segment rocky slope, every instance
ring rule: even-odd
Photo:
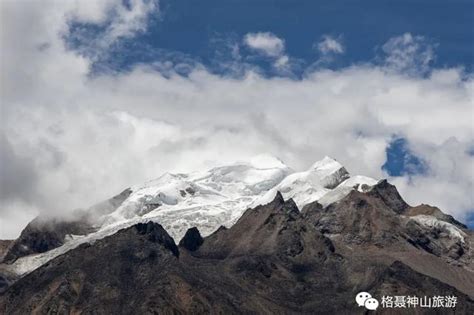
[[[356,305],[354,298],[359,291],[367,291],[378,297],[385,295],[455,295],[458,300],[455,314],[471,314],[474,310],[471,249],[472,236],[469,231],[464,231],[463,255],[452,257],[444,251],[435,253],[419,243],[428,243],[448,251],[450,241],[425,232],[429,241],[419,239],[411,224],[415,224],[417,229],[430,229],[406,215],[412,208],[407,206],[401,211],[402,200],[393,195],[397,191],[382,182],[374,193],[352,192],[335,205],[324,208],[316,202],[308,205],[300,212],[293,200],[285,200],[279,192],[271,203],[247,210],[230,229],[223,227],[203,239],[197,229],[189,230],[178,246],[161,225],[155,223],[137,224],[91,244],[86,243],[52,260],[14,283],[0,298],[1,311],[8,314],[41,313],[156,313],[162,314],[191,313],[238,313],[285,314],[296,313],[319,314],[361,314],[367,312]],[[420,309],[413,313],[454,314],[454,309]],[[466,282],[446,281],[444,273],[448,269]],[[390,309],[379,308],[378,313],[390,313]],[[422,260],[427,267],[416,266]]]

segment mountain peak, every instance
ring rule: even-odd
[[[131,287],[139,306],[144,294],[150,294],[147,300],[156,299],[155,283],[161,280],[170,297],[182,296],[184,290],[168,285],[176,280],[193,281],[181,284],[187,293],[204,288],[199,283],[211,283],[218,286],[213,294],[240,283],[236,291],[266,294],[257,288],[273,288],[265,300],[279,290],[286,295],[290,286],[303,288],[300,292],[294,291],[290,295],[296,298],[285,311],[309,312],[314,305],[297,309],[300,300],[315,300],[310,294],[320,284],[320,292],[327,293],[327,288],[345,281],[335,292],[342,292],[340,288],[354,288],[353,279],[373,279],[359,285],[365,286],[379,279],[381,259],[372,259],[374,253],[389,265],[395,257],[412,268],[424,261],[432,266],[427,273],[468,293],[472,291],[472,234],[451,217],[434,208],[423,206],[413,208],[405,203],[393,185],[364,176],[351,176],[340,163],[327,156],[304,172],[292,172],[279,160],[263,155],[249,163],[238,163],[189,174],[166,174],[155,180],[130,189],[88,210],[92,214],[117,220],[103,221],[83,232],[82,226],[53,224],[40,230],[32,223],[15,243],[16,248],[29,247],[29,251],[17,251],[15,258],[0,267],[8,272],[7,287],[14,277],[22,278],[6,292],[17,301],[9,304],[12,310],[31,300],[32,294],[37,294],[38,283],[65,281],[58,289],[59,294],[49,292],[51,285],[41,287],[46,296],[63,296],[64,289],[71,288],[71,300],[77,300],[76,287],[82,288],[83,275],[89,276],[88,282],[95,291],[97,285],[108,291],[112,284],[123,283],[128,291]],[[353,276],[354,269],[364,270],[365,266],[374,267],[375,272]],[[350,289],[341,301],[352,299],[354,290]],[[190,305],[186,313],[205,309]],[[64,278],[64,274],[79,270],[77,276]],[[354,261],[352,253],[367,252]],[[213,301],[222,300],[220,296],[211,295]],[[184,306],[183,301],[174,301],[175,305]],[[318,293],[320,301],[329,300]],[[183,237],[177,247],[174,240]],[[239,305],[250,300],[246,296]],[[81,291],[82,297],[92,295]],[[38,272],[33,271],[38,267],[44,268]],[[29,271],[33,276],[23,277]],[[0,293],[0,306],[4,297]],[[467,277],[471,280],[457,281]],[[225,312],[234,313],[230,308]]]
[[[231,227],[242,215],[246,209],[273,202],[282,203],[286,200],[294,205],[291,209],[302,209],[306,204],[317,201],[324,207],[340,200],[354,189],[367,190],[378,181],[359,176],[351,177],[344,167],[332,157],[325,157],[306,171],[296,172],[289,168],[278,158],[268,154],[260,154],[244,162],[238,162],[212,168],[208,170],[184,174],[178,173],[165,173],[154,180],[130,188],[119,198],[114,198],[92,207],[86,212],[95,219],[94,226],[95,232],[82,237],[76,235],[68,236],[64,241],[53,246],[58,248],[33,258],[27,257],[18,261],[14,268],[23,272],[31,270],[45,262],[85,242],[97,240],[137,223],[150,221],[159,222],[174,239],[182,239],[188,229],[196,226],[203,237],[211,234],[219,226]],[[355,188],[361,186],[365,189]]]
[[[315,162],[311,167],[311,169],[317,169],[321,170],[326,169],[338,169],[344,166],[337,161],[337,160],[328,156],[325,156],[324,158],[320,160]]]
[[[179,257],[179,251],[174,241],[167,232],[160,224],[150,221],[146,223],[139,223],[133,226],[133,227],[138,235],[143,235],[147,237],[148,241],[161,244],[167,249],[171,251],[174,256]]]
[[[268,154],[260,154],[251,158],[249,161],[252,166],[258,169],[279,168],[288,168],[288,167],[282,160],[275,156]]]
[[[194,251],[198,249],[202,244],[203,243],[203,239],[199,231],[196,227],[191,227],[193,228],[188,229],[185,234],[184,236],[179,243],[179,246],[181,246],[185,248],[190,251]]]

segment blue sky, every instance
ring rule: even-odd
[[[163,0],[159,2],[161,12],[151,17],[146,31],[122,42],[114,48],[114,53],[101,60],[102,66],[107,65],[118,71],[129,68],[138,63],[150,63],[171,54],[176,58],[191,58],[218,72],[223,70],[216,65],[221,59],[230,58],[230,52],[225,49],[225,42],[241,41],[242,36],[250,32],[270,32],[285,40],[287,54],[305,65],[311,64],[320,57],[319,52],[312,46],[326,35],[339,38],[346,48],[346,52],[324,66],[331,68],[346,67],[355,63],[376,62],[381,53],[381,46],[390,38],[407,32],[425,37],[428,42],[436,47],[436,57],[432,63],[438,67],[464,67],[468,73],[473,70],[474,50],[474,34],[472,30],[474,14],[474,1],[449,1],[433,0],[389,1],[385,0],[369,1],[334,1],[248,0],[203,1]],[[262,60],[255,61],[268,70]],[[93,29],[88,29],[88,35],[94,35]]]
[[[2,61],[0,65],[2,108],[2,123],[0,127],[0,158],[5,169],[1,179],[9,189],[1,191],[0,228],[5,235],[15,236],[38,213],[62,213],[66,204],[73,208],[85,207],[110,197],[132,184],[144,182],[167,171],[186,172],[244,159],[263,153],[275,155],[296,170],[304,170],[326,155],[336,158],[353,174],[389,179],[411,205],[425,203],[438,206],[458,219],[473,226],[474,148],[473,68],[474,54],[474,1],[382,1],[223,0],[217,1],[147,0],[22,1],[0,0]]]

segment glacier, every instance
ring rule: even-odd
[[[96,231],[84,236],[71,235],[67,237],[64,245],[44,253],[19,258],[13,264],[6,266],[10,271],[20,275],[30,272],[50,260],[84,243],[90,243],[115,233],[119,230],[140,222],[154,221],[162,225],[175,240],[181,239],[189,227],[197,227],[203,236],[207,236],[221,226],[231,227],[246,209],[271,202],[279,190],[285,199],[292,198],[300,210],[306,204],[317,201],[324,207],[341,199],[353,190],[366,191],[378,182],[376,179],[359,175],[351,176],[344,166],[332,158],[326,157],[315,163],[306,171],[296,172],[277,158],[267,155],[260,155],[249,160],[212,168],[210,170],[181,174],[166,173],[155,179],[140,185],[133,186],[128,189],[128,196],[115,208],[106,203],[96,205],[87,210],[95,219]]]

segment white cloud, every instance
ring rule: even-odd
[[[105,35],[102,41],[109,45],[117,40],[121,38],[134,36],[137,32],[144,31],[146,28],[149,14],[153,13],[157,14],[158,4],[156,0],[130,0],[130,6],[129,8],[123,5],[117,5],[113,14],[109,25],[106,30]]]
[[[257,33],[249,33],[244,36],[244,41],[245,45],[261,54],[274,59],[274,67],[279,70],[285,72],[289,70],[290,64],[290,59],[285,53],[285,44],[284,40],[269,32],[259,32]]]
[[[127,74],[88,76],[91,60],[65,48],[61,36],[68,31],[67,21],[77,9],[46,4],[21,6],[22,2],[2,2],[2,47],[6,47],[1,66],[2,131],[10,146],[0,151],[2,162],[14,159],[16,169],[26,169],[25,179],[18,182],[18,194],[3,197],[0,215],[0,237],[15,236],[36,211],[55,213],[86,206],[117,193],[128,186],[157,176],[164,171],[187,171],[265,153],[275,154],[296,169],[303,169],[325,155],[337,157],[352,173],[378,177],[385,176],[380,167],[385,163],[385,149],[394,133],[407,137],[416,154],[427,161],[430,173],[414,176],[410,182],[403,178],[395,179],[405,197],[412,203],[424,202],[442,205],[444,209],[461,219],[474,204],[468,196],[472,193],[473,178],[467,170],[472,170],[473,157],[466,153],[474,141],[472,125],[473,110],[472,106],[474,86],[471,78],[464,79],[460,69],[434,70],[428,77],[407,76],[376,66],[355,66],[335,71],[321,69],[310,72],[301,81],[285,77],[266,78],[249,69],[240,78],[224,77],[209,73],[202,65],[191,69],[188,77],[179,76],[170,69],[166,76],[144,64]],[[107,13],[85,10],[81,18],[101,23],[107,19]],[[273,48],[275,62],[285,56],[284,48]],[[43,43],[48,43],[47,48],[37,49]],[[31,178],[32,186],[25,186]]]
[[[417,176],[409,180],[406,178],[396,178],[392,179],[408,202],[416,203],[425,202],[443,209],[447,209],[458,218],[463,218],[464,212],[469,209],[472,211],[474,203],[473,186],[474,170],[474,158],[465,152],[469,145],[458,140],[461,137],[457,137],[442,137],[441,142],[437,143],[425,141],[421,142],[417,141],[411,149],[418,155],[422,156],[430,167],[429,172],[426,176]]]
[[[281,56],[284,52],[285,48],[285,42],[281,39],[275,35],[269,32],[259,32],[257,33],[249,33],[244,36],[244,43],[249,47],[265,55],[272,57],[277,57]]]
[[[321,40],[321,41],[318,42],[316,46],[320,53],[324,55],[333,54],[343,54],[345,51],[345,49],[340,38],[335,38],[331,36],[327,35],[324,35]]]
[[[434,48],[434,44],[430,43],[424,36],[415,36],[409,33],[406,33],[402,35],[393,37],[386,42],[382,47],[383,52],[386,54],[385,61],[388,67],[396,69],[394,70],[414,73],[421,72],[426,72],[429,68],[430,63],[435,59]]]
[[[284,69],[288,67],[289,63],[289,57],[287,55],[283,55],[276,60],[274,64],[276,68],[280,69]]]

